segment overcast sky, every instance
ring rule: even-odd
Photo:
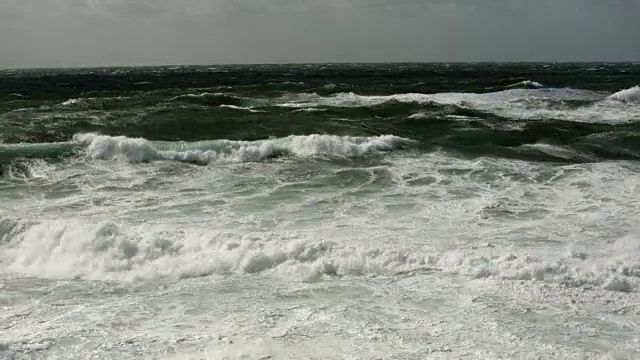
[[[0,68],[78,66],[297,62],[332,62],[441,61],[640,61],[640,0],[0,0]]]

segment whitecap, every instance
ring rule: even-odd
[[[509,88],[518,87],[523,86],[521,87],[532,88],[542,88],[545,86],[544,85],[538,82],[530,80],[526,80],[507,86]]]
[[[634,86],[634,87],[617,92],[608,97],[609,100],[613,100],[629,104],[640,104],[640,86]]]
[[[242,107],[240,106],[223,104],[223,105],[218,106],[221,108],[226,108],[234,110],[244,111],[248,111],[254,113],[259,113],[264,112],[266,111],[256,110],[250,107]]]
[[[400,148],[415,143],[412,140],[392,135],[386,135],[366,137],[357,137],[313,134],[304,136],[292,135],[287,137],[255,141],[214,140],[191,143],[179,142],[152,142],[142,138],[131,138],[123,136],[110,136],[91,133],[74,135],[74,142],[84,147],[85,156],[92,159],[107,160],[122,160],[133,163],[163,160],[172,160],[203,164],[214,162],[253,162],[265,160],[284,153],[290,154],[297,157],[309,157],[322,156],[352,158],[378,154]]]

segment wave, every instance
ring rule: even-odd
[[[55,143],[13,144],[0,144],[0,165],[5,166],[4,173],[10,173],[9,169],[21,169],[20,159],[33,159],[56,160],[76,156],[97,160],[120,160],[136,163],[169,160],[204,165],[215,162],[226,163],[258,162],[281,156],[290,156],[302,158],[318,157],[339,158],[356,158],[380,154],[411,146],[417,142],[406,138],[390,135],[363,137],[324,135],[292,135],[287,137],[253,141],[215,140],[192,142],[175,142],[153,141],[142,138],[102,135],[95,133],[82,133],[74,135],[72,141]]]
[[[436,151],[475,157],[490,156],[528,160],[577,163],[607,160],[640,160],[640,124],[594,124],[555,120],[523,122],[491,117],[481,112],[476,112],[453,106],[437,113],[426,111],[393,120],[382,119],[376,122],[351,120],[348,114],[344,120],[334,120],[326,128],[343,126],[349,130],[361,133],[376,133],[385,135],[346,136],[314,134],[308,135],[293,135],[248,141],[220,139],[187,142],[183,141],[160,141],[139,137],[116,136],[94,133],[81,133],[73,135],[71,140],[64,142],[40,143],[0,144],[0,164],[7,165],[22,159],[43,159],[54,162],[70,158],[78,158],[102,160],[119,160],[134,163],[160,161],[177,161],[196,164],[258,162],[280,157],[305,158],[319,157],[326,158],[359,158],[379,155],[396,150],[409,149],[426,153]],[[176,138],[184,138],[183,134],[176,134]]]
[[[507,280],[549,282],[575,287],[599,287],[611,291],[627,292],[634,291],[640,286],[640,243],[637,235],[631,234],[586,252],[571,248],[553,259],[539,258],[528,252],[504,252],[490,246],[464,250],[460,249],[439,252],[420,249],[356,246],[325,239],[322,234],[297,236],[260,232],[220,231],[194,226],[176,229],[175,224],[127,224],[110,221],[98,223],[76,219],[36,220],[5,218],[0,220],[0,245],[6,270],[19,274],[44,278],[65,279],[118,280],[123,281],[154,278],[186,278],[228,273],[245,274],[278,273],[282,275],[305,278],[321,276],[404,276],[427,271],[435,271],[462,275],[477,279],[488,278]]]
[[[60,104],[61,106],[65,106],[74,105],[80,103],[81,100],[79,99],[70,99]]]
[[[281,98],[277,105],[282,107],[305,108],[317,106],[338,107],[371,107],[389,102],[412,103],[422,104],[431,102],[446,105],[457,105],[467,103],[486,103],[511,102],[531,98],[545,98],[557,101],[564,100],[591,100],[595,101],[602,98],[599,94],[586,90],[546,88],[542,89],[512,89],[486,93],[438,93],[434,94],[412,93],[385,95],[360,95],[352,92],[346,93],[338,93],[325,97],[315,93],[308,93],[292,95]]]
[[[222,93],[216,93],[202,92],[204,93],[196,94],[185,94],[176,96],[169,99],[169,101],[175,101],[185,99],[191,99],[195,98],[196,99],[200,98],[211,97],[223,96],[226,94]]]
[[[305,112],[309,113],[314,112],[325,112],[326,110],[327,109],[322,109],[310,107],[311,108],[305,108],[294,110],[294,112]]]
[[[93,223],[71,220],[47,220],[35,221],[5,218],[0,221],[0,241],[10,272],[39,277],[64,279],[79,278],[99,280],[129,280],[164,277],[186,278],[228,273],[251,274],[279,271],[302,276],[387,274],[419,268],[424,265],[424,258],[419,255],[397,250],[355,251],[331,241],[304,239],[288,239],[277,234],[248,234],[219,232],[195,227],[177,230],[168,224],[150,227],[120,224],[112,221]]]
[[[233,110],[244,111],[246,111],[254,113],[259,113],[266,112],[261,110],[256,110],[250,107],[244,107],[240,106],[223,104],[223,105],[218,106],[221,108],[225,108]]]
[[[562,146],[543,143],[536,143],[534,144],[526,144],[515,148],[516,151],[521,151],[524,156],[532,157],[538,155],[544,157],[548,157],[553,159],[583,162],[595,161],[597,159],[594,155],[580,152],[574,149]]]
[[[184,94],[167,99],[168,102],[184,102],[199,105],[214,106],[229,105],[241,107],[247,104],[250,100],[227,93],[214,93],[204,92],[197,94]]]
[[[83,146],[84,155],[92,159],[109,160],[121,159],[131,162],[144,162],[162,160],[172,160],[191,163],[206,164],[213,162],[254,162],[288,154],[298,157],[311,157],[320,156],[352,158],[378,154],[410,145],[414,141],[393,135],[388,135],[369,137],[357,137],[326,135],[290,136],[283,138],[255,141],[214,140],[191,143],[178,142],[152,142],[142,138],[130,138],[122,136],[110,136],[90,133],[74,135],[74,142]]]
[[[88,110],[94,108],[100,108],[100,103],[99,105],[98,99],[92,98],[72,98],[56,105],[57,108],[63,108],[83,110]],[[104,101],[106,100],[111,100],[107,98],[108,99],[100,99]],[[42,108],[45,109],[47,108]]]
[[[541,88],[546,87],[542,84],[531,80],[525,80],[508,86],[506,87],[509,88],[522,87],[527,88]]]
[[[335,109],[372,109],[399,103],[403,104],[451,106],[485,113],[489,116],[495,116],[507,119],[522,120],[563,120],[594,123],[622,123],[640,120],[640,109],[624,106],[624,103],[630,104],[637,103],[640,92],[636,87],[609,96],[593,91],[567,88],[536,88],[517,88],[485,93],[437,93],[433,94],[413,93],[386,95],[360,95],[352,92],[346,93],[337,93],[330,96],[323,96],[316,93],[308,93],[284,96],[276,101],[275,106],[296,109],[316,108]]]
[[[634,87],[617,92],[608,97],[609,100],[619,101],[620,102],[630,104],[640,104],[640,86],[634,86]]]

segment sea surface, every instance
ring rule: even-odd
[[[639,359],[640,354],[640,63],[523,64],[353,64],[201,66],[35,70],[0,70],[0,359]]]

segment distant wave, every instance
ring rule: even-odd
[[[310,107],[311,108],[305,108],[294,110],[294,112],[322,112],[326,111],[326,109],[322,109]]]
[[[244,107],[240,106],[223,104],[223,105],[218,106],[221,108],[224,108],[241,111],[246,111],[254,113],[266,112],[261,110],[256,110],[250,107]]]
[[[169,102],[183,102],[201,105],[211,106],[230,105],[242,107],[245,106],[248,100],[228,93],[214,93],[205,92],[197,94],[185,94],[172,97],[167,100]]]
[[[348,93],[337,93],[326,97],[315,93],[297,94],[282,99],[275,104],[282,107],[305,108],[318,106],[337,107],[371,107],[389,102],[412,103],[428,103],[432,102],[440,104],[453,105],[464,103],[473,103],[477,104],[498,103],[509,101],[516,101],[520,99],[535,98],[558,100],[591,100],[596,101],[602,97],[592,91],[572,89],[557,89],[546,88],[542,89],[512,89],[486,93],[440,93],[432,94],[410,93],[387,95],[360,95],[352,92]]]
[[[547,120],[552,119],[596,123],[620,123],[640,120],[640,108],[621,107],[622,103],[631,104],[639,102],[640,90],[636,87],[608,96],[593,91],[567,88],[535,88],[517,88],[485,93],[437,93],[433,94],[413,93],[386,95],[361,95],[354,93],[337,93],[330,96],[323,96],[316,93],[309,93],[290,95],[279,99],[273,104],[276,106],[295,109],[323,108],[346,109],[364,108],[370,109],[395,103],[412,104],[419,106],[433,105],[454,106],[475,111],[479,111],[509,119],[526,120]],[[416,115],[411,118],[421,117]]]
[[[71,98],[57,105],[58,107],[65,108],[75,108],[86,109],[97,103],[95,98]]]
[[[80,103],[81,100],[79,99],[70,99],[60,104],[63,106],[74,105]]]
[[[202,92],[204,93],[194,94],[185,94],[176,96],[168,99],[170,101],[178,101],[176,100],[199,98],[212,97],[225,96],[225,94],[223,93],[216,93]]]
[[[541,88],[546,87],[542,84],[531,80],[526,80],[507,86],[507,88],[514,88],[518,87],[531,88]]]

